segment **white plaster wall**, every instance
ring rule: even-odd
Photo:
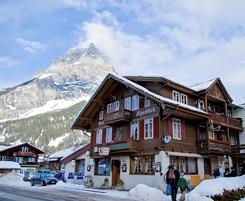
[[[201,158],[197,158],[198,172],[199,176],[200,175],[202,181],[204,178],[204,173],[205,175],[204,170],[204,159],[202,156]]]
[[[65,164],[65,174],[64,172],[66,181],[68,181],[68,176],[69,172],[73,172],[74,174],[75,170],[75,161],[73,160]]]

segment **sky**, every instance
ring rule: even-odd
[[[193,84],[220,77],[235,103],[245,103],[245,0],[207,0],[203,1],[191,0],[89,0],[10,0],[0,1],[0,89],[16,85],[31,79],[35,72],[47,68],[54,59],[65,54],[68,49],[74,47],[87,47],[89,43],[93,43],[108,56],[116,71],[123,75],[152,75],[163,76],[189,86]]]

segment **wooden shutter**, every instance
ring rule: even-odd
[[[168,135],[169,135],[173,137],[173,133],[172,124],[172,119],[170,116],[168,119]]]
[[[102,144],[105,144],[106,142],[106,128],[102,128]]]
[[[126,139],[130,139],[130,132],[131,126],[130,122],[127,126],[127,127],[126,131],[127,129],[126,134]]]
[[[93,146],[96,146],[96,130],[93,130],[92,132],[91,143]]]
[[[155,138],[159,138],[159,117],[154,117],[153,122],[154,120],[153,129],[153,137]]]
[[[181,136],[182,134],[181,139],[184,140],[186,139],[186,121],[182,119],[181,122]]]
[[[140,95],[139,100],[139,109],[142,108],[144,108],[144,97],[141,97]]]
[[[139,139],[142,140],[144,139],[144,120],[145,119],[139,121]]]
[[[114,127],[112,127],[112,142],[114,142],[116,137],[116,128]]]

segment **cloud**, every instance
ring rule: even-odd
[[[29,52],[30,53],[38,53],[39,51],[43,51],[47,48],[46,47],[45,45],[41,43],[36,41],[32,41],[26,40],[22,38],[17,38],[16,40],[18,44],[22,45],[25,51]]]
[[[3,68],[1,69],[8,68],[14,66],[18,64],[19,63],[10,57],[6,56],[0,56],[0,69]]]

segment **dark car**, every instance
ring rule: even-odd
[[[34,171],[25,171],[24,173],[23,180],[26,181],[30,181],[31,177],[34,175]]]
[[[40,170],[42,171],[39,171],[35,172],[33,176],[31,177],[30,182],[31,186],[34,186],[35,184],[39,184],[43,186],[46,186],[48,184],[56,184],[58,181],[58,179],[54,177],[54,174],[50,171]]]

